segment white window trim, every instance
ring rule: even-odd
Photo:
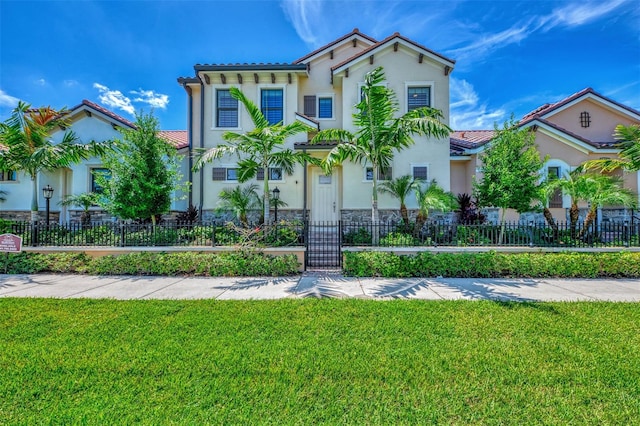
[[[257,88],[257,93],[256,97],[257,101],[256,104],[261,112],[261,93],[263,89],[282,89],[283,93],[283,117],[282,124],[285,125],[287,124],[287,86],[282,84],[259,84],[255,87]]]
[[[233,164],[227,163],[229,164],[222,164],[214,167],[220,168],[224,168],[225,170],[225,180],[221,181],[213,181],[215,182],[224,183],[228,183],[239,184],[240,183],[238,179],[234,180],[228,180],[227,177],[227,170],[230,169],[238,169],[238,165],[237,164]]]
[[[212,95],[212,109],[213,113],[212,117],[211,130],[222,130],[226,131],[237,130],[242,130],[241,119],[242,114],[241,108],[242,102],[238,101],[238,127],[217,127],[217,90],[228,90],[235,86],[229,85],[211,85]]]
[[[335,93],[316,93],[316,115],[315,119],[319,121],[335,120]],[[320,118],[320,98],[331,98],[332,108],[332,116],[329,118]]]
[[[405,84],[403,109],[406,114],[408,111],[408,89],[411,87],[430,87],[430,107],[434,109],[436,104],[435,99],[435,81],[406,81]]]
[[[559,159],[551,159],[544,163],[543,167],[540,171],[541,181],[547,176],[548,170],[551,167],[558,167],[560,172],[560,178],[564,178],[567,174],[571,172],[574,168],[564,161]],[[563,192],[562,201],[562,208],[569,208],[571,205],[571,197]]]
[[[368,168],[372,168],[373,166],[369,164],[363,166],[363,183],[371,183],[373,182],[373,178],[372,180],[368,180],[367,177],[367,170]],[[378,182],[385,182],[389,180],[386,180],[378,179]],[[392,174],[393,172],[393,165],[389,166],[392,168]],[[378,172],[380,173],[380,169]],[[393,180],[393,175],[392,178]]]
[[[425,183],[429,183],[431,179],[430,178],[430,164],[428,163],[410,163],[411,176],[415,179],[414,176],[414,168],[417,167],[426,167],[427,171],[427,177],[424,181]]]
[[[286,182],[284,178],[285,174],[286,174],[282,167],[271,167],[270,165],[269,169],[275,168],[279,168],[281,170],[281,174],[282,178],[280,180],[276,180],[268,179],[268,182],[280,183],[284,183]],[[263,180],[258,180],[256,176],[255,180],[259,182],[263,182]]]
[[[5,173],[11,171],[13,171],[15,174],[16,179],[14,180],[0,180],[0,182],[2,185],[9,184],[13,184],[20,183],[20,178],[19,180],[20,174],[20,172],[16,170],[4,170]]]
[[[96,164],[88,164],[87,167],[87,193],[92,192],[92,182],[94,179],[93,171],[97,169],[108,169],[107,167],[102,164],[98,163]]]

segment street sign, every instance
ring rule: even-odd
[[[18,253],[22,251],[22,237],[12,234],[2,234],[0,237],[0,252],[13,253]]]

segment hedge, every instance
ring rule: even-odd
[[[166,253],[139,252],[93,258],[83,253],[44,253],[22,252],[8,257],[7,272],[12,274],[25,273],[76,273],[96,275],[171,275],[216,276],[279,276],[298,274],[298,260],[295,255],[273,256],[260,253],[242,252],[216,253],[188,252]],[[0,273],[4,272],[5,262],[0,260]]]
[[[640,253],[634,252],[592,253],[569,252],[557,253],[500,253],[493,251],[477,253],[443,253],[421,252],[414,255],[399,255],[388,252],[366,251],[362,252],[346,252],[344,259],[344,274],[350,276],[411,277],[457,277],[480,278],[518,277],[537,278],[549,277],[568,278],[623,278],[640,278]]]

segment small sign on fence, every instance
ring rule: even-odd
[[[13,253],[18,253],[22,251],[22,237],[12,234],[2,234],[0,237],[0,252]]]

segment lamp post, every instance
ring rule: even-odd
[[[54,189],[49,185],[47,185],[47,186],[43,188],[43,195],[45,199],[46,203],[46,222],[47,228],[49,227],[50,211],[50,201],[53,195]]]
[[[276,186],[272,192],[273,193],[274,205],[274,221],[277,225],[278,217],[278,204],[280,191]]]

